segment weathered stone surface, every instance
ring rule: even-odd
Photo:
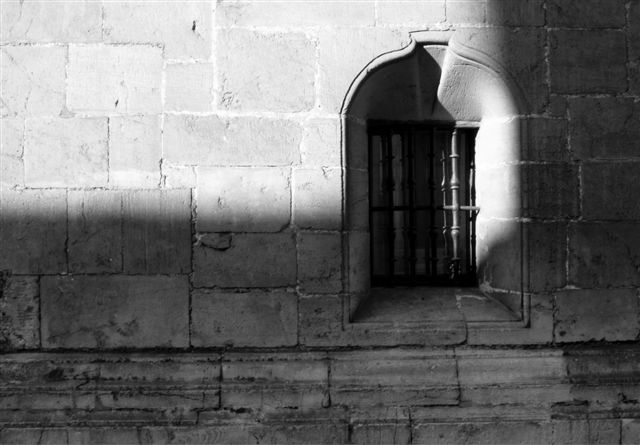
[[[107,120],[103,118],[55,118],[51,119],[28,119],[26,125],[24,148],[25,182],[27,186],[36,187],[98,187],[107,185],[108,175]]]
[[[353,119],[346,118],[345,121],[345,127],[346,163],[349,169],[362,170],[368,170],[368,135],[366,125]]]
[[[447,0],[446,5],[446,19],[448,23],[463,24],[480,24],[486,21],[487,0],[481,0],[470,2],[466,0]]]
[[[606,28],[623,27],[625,23],[626,10],[624,0],[588,0],[577,3],[570,0],[552,0],[546,4],[548,19],[548,25],[552,27],[587,28]]]
[[[589,443],[589,426],[587,420],[558,420],[553,422],[553,443],[560,443],[570,445],[576,445]]]
[[[640,332],[638,321],[638,296],[636,289],[591,289],[589,290],[568,290],[555,293],[555,327],[554,336],[556,342],[581,342],[593,340],[619,341],[630,340],[635,340]]]
[[[304,228],[335,230],[341,228],[342,216],[342,169],[338,168],[319,168],[314,169],[293,169],[293,196],[294,222],[297,227]]]
[[[164,45],[164,56],[173,59],[186,59],[197,58],[206,59],[210,56],[212,29],[210,4],[206,2],[173,1],[160,3],[136,2],[124,3],[108,3],[103,5],[104,17],[104,34],[106,42],[121,43],[151,43]]]
[[[384,422],[353,424],[351,428],[350,442],[354,444],[373,445],[398,444],[411,444],[411,430],[408,419],[398,419],[394,422]]]
[[[28,190],[20,192],[4,190],[0,190],[0,253],[0,270],[5,269],[17,274],[61,273],[66,271],[65,243],[66,239],[66,194],[64,190]]]
[[[634,180],[640,166],[640,162],[608,163],[585,163],[582,167],[583,199],[582,208],[584,219],[625,220],[635,220],[640,219],[640,207],[634,199],[622,198],[621,193],[627,196],[636,196],[640,189],[640,182]]]
[[[380,24],[400,26],[420,26],[425,27],[432,26],[437,23],[444,22],[445,18],[445,0],[438,0],[423,2],[415,2],[404,0],[396,0],[394,1],[379,2],[376,6],[376,22]]]
[[[165,73],[166,78],[165,89],[165,110],[178,111],[207,111],[211,110],[213,97],[212,93],[213,85],[213,66],[209,63],[170,64],[166,66]]]
[[[175,189],[173,190],[142,190],[127,192],[123,198],[123,264],[125,273],[159,274],[164,273],[189,273],[191,269],[191,190]]]
[[[188,347],[188,281],[186,276],[77,276],[41,277],[41,297],[42,340],[43,348],[92,348],[103,349],[127,347],[134,348],[157,347]]]
[[[195,171],[196,167],[192,166],[182,166],[176,165],[163,161],[161,169],[162,173],[162,178],[164,182],[164,186],[167,188],[196,188],[197,186],[196,172]]]
[[[217,39],[216,64],[220,81],[218,94],[220,107],[232,110],[249,110],[291,112],[309,111],[315,103],[315,43],[302,33],[259,33],[253,30],[237,29],[220,30]],[[281,90],[281,85],[286,85],[286,95]]]
[[[299,315],[300,343],[307,346],[320,345],[337,345],[343,343],[339,339],[343,335],[342,328],[342,297],[334,295],[314,295],[310,296],[300,296],[298,307]]]
[[[299,235],[298,242],[298,280],[301,290],[306,293],[339,293],[342,289],[342,236],[339,232],[331,233],[322,233],[304,232]]]
[[[271,166],[298,163],[300,159],[299,147],[302,136],[302,130],[298,123],[286,120],[267,118],[243,117],[226,119],[214,116],[167,115],[165,119],[164,134],[164,152],[167,160],[176,164],[205,165],[267,165]]]
[[[541,218],[555,218],[559,217],[568,218],[576,216],[579,210],[578,200],[579,194],[578,186],[579,182],[577,166],[567,163],[550,163],[546,164],[535,164],[526,166],[523,172],[524,176],[523,180],[525,207],[525,216]]]
[[[121,217],[122,201],[120,192],[102,190],[95,190],[91,191],[68,191],[68,230],[69,238],[67,248],[69,259],[69,270],[73,273],[93,273],[118,272],[122,270],[122,236]]]
[[[367,170],[361,170],[349,169],[344,172],[346,176],[345,181],[347,189],[347,195],[345,201],[346,216],[347,220],[346,222],[347,226],[350,230],[369,230],[369,195],[368,182],[369,178]]]
[[[532,118],[526,121],[526,144],[523,155],[524,161],[567,161],[569,157],[567,121],[563,119]],[[572,146],[575,150],[575,143],[572,137]]]
[[[311,119],[304,124],[304,131],[300,146],[302,164],[306,166],[316,166],[335,167],[340,166],[342,149],[340,138],[340,121],[334,118],[328,119]]]
[[[621,419],[621,444],[626,445],[631,445],[635,442],[637,442],[637,438],[640,437],[640,421],[637,419]]]
[[[0,187],[7,187],[20,186],[24,185],[23,145],[24,125],[24,120],[20,118],[3,117],[0,121]]]
[[[40,345],[39,306],[39,291],[38,278],[33,276],[0,276],[0,350],[37,349]]]
[[[566,268],[567,236],[567,224],[554,222],[546,223],[535,223],[531,222],[523,225],[524,234],[528,256],[526,266],[528,280],[525,284],[527,292],[536,292],[565,287],[567,272]]]
[[[35,42],[39,43],[52,42],[62,43],[67,42],[92,42],[101,40],[101,4],[90,0],[83,0],[58,4],[44,1],[29,1],[10,0],[3,1],[1,14],[0,39],[1,43],[10,42]]]
[[[480,286],[486,285],[490,288],[505,289],[521,292],[522,278],[521,266],[523,257],[521,228],[520,223],[513,221],[503,221],[493,220],[489,221],[478,219],[477,224],[477,240],[478,282]]]
[[[226,287],[274,287],[294,285],[296,281],[296,253],[294,237],[292,233],[280,233],[268,234],[234,234],[231,240],[231,247],[219,250],[201,245],[194,247],[194,286],[199,287],[213,286]]]
[[[637,146],[637,142],[640,138],[640,127],[636,124],[640,116],[640,105],[631,98],[618,97],[582,98],[569,99],[569,109],[571,114],[570,133],[572,149],[576,157],[584,160],[596,158],[613,158],[636,157],[640,156]]]
[[[482,210],[481,216],[487,217],[506,218],[511,218],[521,216],[522,210],[523,188],[525,185],[523,175],[524,166],[514,165],[499,165],[501,166],[483,167],[478,167],[476,173],[476,201]],[[496,196],[501,196],[499,200],[495,199]]]
[[[23,428],[3,428],[0,432],[0,442],[7,445],[11,444],[20,445],[18,444],[37,443],[43,445],[68,444],[68,431],[62,428],[57,429],[45,427]]]
[[[453,423],[430,423],[418,424],[413,427],[412,444],[426,444],[439,443],[453,444],[466,443],[489,444],[512,444],[551,443],[552,428],[550,422],[518,421],[505,422],[501,421],[481,422],[470,424],[465,422]]]
[[[280,231],[290,223],[291,192],[289,175],[291,169],[274,167],[254,168],[203,167],[197,169],[198,186],[196,227],[200,231],[225,231],[244,232],[248,231],[273,232]]]
[[[593,223],[581,222],[570,225],[569,238],[569,284],[584,288],[613,286],[617,287],[640,286],[640,275],[638,271],[640,267],[640,258],[637,253],[640,249],[640,238],[637,234],[640,229],[640,223]]]
[[[545,24],[545,9],[543,0],[527,0],[516,2],[509,0],[490,0],[487,4],[487,23],[495,25],[512,26],[540,26]]]
[[[250,346],[263,347],[290,346],[297,344],[297,297],[293,292],[277,291],[270,292],[252,291],[248,293],[229,293],[206,290],[195,290],[192,297],[192,327],[191,344],[196,347],[215,346]]]
[[[627,89],[626,52],[625,36],[622,32],[613,30],[555,30],[550,33],[550,59],[551,91],[559,93],[611,93],[622,92]]]
[[[71,46],[69,50],[67,101],[67,105],[72,111],[93,112],[137,112],[156,113],[161,111],[161,92],[162,50],[158,47],[140,45],[124,46],[94,45],[96,46]],[[123,4],[113,4],[124,9]]]
[[[131,117],[110,117],[109,122],[109,184],[116,187],[131,188],[137,187],[142,188],[156,188],[160,182],[160,162],[162,147],[160,120],[159,116],[133,116]]]
[[[65,67],[67,52],[65,47],[3,46],[0,50],[0,66],[2,71],[1,82],[2,89],[1,96],[0,115],[39,115],[58,116],[64,107],[65,93]]]

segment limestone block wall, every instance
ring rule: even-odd
[[[52,2],[2,1],[1,62],[2,98],[0,251],[2,327],[0,341],[4,351],[93,349],[376,346],[406,344],[545,344],[596,340],[635,341],[640,329],[638,315],[640,206],[636,198],[638,190],[640,94],[640,5],[637,1],[501,0],[461,0],[317,2],[200,1],[160,2]],[[349,233],[346,216],[367,201],[350,200],[350,181],[367,177],[344,147],[343,102],[355,77],[376,57],[403,48],[412,41],[411,32],[425,30],[444,35],[493,59],[511,77],[526,105],[514,119],[494,125],[516,125],[518,142],[504,145],[489,126],[484,126],[482,147],[519,147],[517,159],[491,165],[496,203],[512,192],[520,202],[515,213],[495,218],[491,230],[522,233],[488,252],[496,278],[509,282],[515,262],[523,262],[522,292],[529,311],[522,326],[362,327],[349,320],[349,286],[365,268],[347,238],[367,235]]]

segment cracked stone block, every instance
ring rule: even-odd
[[[66,257],[65,253],[66,231],[66,190],[32,190],[18,191],[0,190],[0,257],[0,270],[6,269],[15,274],[52,274],[66,272]]]
[[[296,250],[294,236],[290,233],[269,233],[253,234],[246,234],[233,234],[230,247],[220,249],[208,247],[202,243],[194,247],[194,286],[199,287],[217,286],[222,287],[275,287],[296,285]]]
[[[4,186],[11,187],[24,185],[23,145],[24,121],[22,118],[17,118],[3,117],[0,121],[0,186]]]
[[[342,169],[338,168],[317,168],[315,169],[294,169],[293,174],[293,192],[294,200],[293,205],[295,226],[303,228],[324,229],[340,229],[342,220]]]
[[[297,298],[294,292],[276,291],[272,292],[254,291],[247,293],[236,293],[205,290],[195,290],[192,299],[193,310],[192,345],[197,347],[224,346],[249,346],[262,347],[291,346],[297,344]]]
[[[197,217],[196,226],[198,231],[205,232],[229,231],[234,232],[278,232],[290,223],[290,205],[291,197],[289,168],[270,167],[260,168],[239,167],[235,168],[213,167],[202,167],[197,169]]]
[[[101,45],[77,46],[72,45],[69,50],[67,103],[70,110],[80,112],[117,112],[130,113],[134,112],[157,113],[161,112],[162,49],[159,47],[144,45],[118,46]],[[122,7],[120,3],[111,5]]]
[[[9,42],[32,42],[41,43],[54,42],[58,43],[71,42],[94,42],[102,39],[102,8],[100,3],[90,0],[82,0],[70,2],[27,1],[13,0],[3,0],[1,11],[0,40],[3,44]]]
[[[302,291],[306,293],[339,293],[342,289],[342,237],[340,233],[325,233],[304,232],[299,235],[298,246],[298,280]]]
[[[121,222],[122,198],[120,192],[104,190],[96,190],[78,191],[70,190],[68,194],[69,239],[67,249],[69,257],[69,270],[74,273],[93,273],[118,272],[122,270],[122,231]]]
[[[166,160],[174,164],[201,165],[234,165],[255,166],[260,165],[269,166],[294,164],[300,161],[299,147],[302,136],[302,127],[294,121],[281,119],[249,117],[225,118],[215,116],[167,115],[165,119],[164,132],[164,151]]]
[[[583,197],[582,211],[584,219],[625,220],[635,220],[640,219],[640,207],[635,199],[625,198],[635,196],[640,192],[640,182],[635,179],[640,166],[640,162],[603,162],[601,163],[584,163],[582,169]]]
[[[148,43],[164,46],[164,56],[169,59],[207,59],[211,53],[211,36],[212,32],[211,13],[211,5],[206,2],[180,1],[165,2],[108,2],[103,5],[104,17],[104,31],[105,41],[111,43]]]
[[[170,64],[166,66],[165,73],[166,78],[165,89],[165,110],[178,111],[207,111],[211,110],[213,97],[212,93],[213,85],[213,66],[209,63],[201,63],[191,64]]]
[[[123,201],[123,264],[125,273],[134,274],[190,273],[191,266],[191,189],[174,189],[172,190],[141,190],[124,192]]]
[[[109,122],[109,182],[111,186],[126,188],[156,188],[160,182],[160,160],[162,156],[162,140],[160,124],[160,118],[156,116],[125,116],[121,117],[110,117]]]
[[[32,276],[0,276],[0,350],[10,350],[35,349],[39,347],[40,340],[39,317],[39,292],[38,277]]]
[[[308,111],[313,107],[315,99],[315,58],[316,44],[304,34],[291,32],[287,33],[260,33],[249,29],[218,30],[217,43],[216,64],[220,77],[219,106],[228,110],[290,112]],[[281,89],[286,84],[286,95]]]
[[[65,105],[65,68],[67,53],[67,48],[60,46],[4,46],[0,49],[1,89],[1,99],[0,112],[2,116],[23,115],[56,116],[61,113]]]
[[[546,6],[548,18],[548,25],[552,27],[573,28],[620,28],[624,26],[626,21],[626,15],[625,0],[583,0],[578,3],[571,0],[550,0]]]
[[[47,276],[41,278],[41,295],[42,343],[44,348],[91,348],[104,349],[126,347],[142,348],[147,347],[188,347],[188,297],[189,291],[188,278],[184,276]]]
[[[26,125],[24,149],[25,183],[31,187],[102,187],[107,185],[108,175],[107,118],[53,118],[51,119],[28,119]]]
[[[555,292],[555,323],[554,336],[556,342],[615,341],[635,340],[640,332],[640,328],[638,320],[638,297],[636,289],[586,289]]]

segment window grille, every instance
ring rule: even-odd
[[[479,210],[475,201],[475,180],[474,143],[477,132],[476,128],[458,128],[453,125],[423,125],[375,124],[369,126],[369,217],[370,225],[372,285],[476,286],[475,220]]]

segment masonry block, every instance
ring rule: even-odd
[[[58,116],[64,107],[65,93],[65,68],[67,53],[67,48],[59,46],[50,47],[28,46],[3,46],[0,50],[0,66],[2,71],[1,82],[2,87],[0,112],[3,117],[9,115],[17,115]]]
[[[563,119],[533,118],[526,121],[526,144],[523,151],[523,160],[528,161],[568,161],[569,157],[567,121]],[[572,145],[575,140],[572,139]]]
[[[514,2],[509,0],[492,0],[487,3],[486,19],[488,24],[504,26],[541,26],[545,24],[545,9],[543,0],[526,0],[518,2]]]
[[[570,0],[552,0],[546,4],[548,19],[548,25],[552,27],[573,28],[621,28],[625,25],[626,9],[624,0],[588,0],[577,3]]]
[[[232,231],[236,232],[257,231],[278,232],[290,223],[291,192],[289,179],[290,169],[274,167],[254,168],[203,167],[197,169],[198,181],[197,210],[197,219],[196,226],[199,231]]]
[[[528,292],[536,292],[565,287],[566,282],[567,240],[567,226],[563,223],[539,223],[531,222],[523,225],[524,234],[528,255],[526,264],[528,281],[526,288]]]
[[[66,271],[65,243],[66,239],[66,192],[62,190],[26,190],[21,192],[5,190],[0,190],[0,244],[2,248],[0,252],[0,270],[5,269],[17,274],[61,273]]]
[[[68,191],[68,228],[69,238],[67,248],[69,259],[69,270],[74,273],[93,273],[118,272],[122,271],[122,234],[121,219],[122,201],[120,192],[102,190],[89,190],[85,191]]]
[[[411,443],[411,430],[409,420],[400,418],[393,421],[384,422],[358,423],[352,425],[350,438],[351,443],[356,444],[368,445],[403,444],[407,445]]]
[[[346,162],[348,168],[356,170],[368,170],[368,143],[368,135],[366,125],[353,119],[345,118],[345,128]]]
[[[0,120],[0,187],[24,186],[23,146],[24,120],[21,118],[2,117]]]
[[[196,347],[225,346],[249,346],[262,347],[291,346],[297,344],[297,297],[293,292],[279,291],[268,292],[262,291],[254,291],[243,293],[203,290],[195,290],[192,297],[192,329],[191,344]]]
[[[303,135],[300,144],[300,149],[303,166],[313,166],[336,167],[341,165],[341,156],[342,150],[340,136],[340,121],[335,118],[318,118],[305,121]]]
[[[482,0],[470,2],[465,0],[448,0],[446,3],[446,19],[448,23],[461,24],[481,24],[486,22],[487,0]]]
[[[637,438],[640,437],[640,420],[636,419],[621,419],[621,444],[626,445],[631,445],[635,442],[637,442]]]
[[[566,342],[603,341],[616,341],[635,340],[640,332],[638,321],[638,297],[636,289],[590,289],[588,290],[568,290],[555,293],[555,341],[561,343]]]
[[[217,39],[216,65],[219,72],[220,84],[218,94],[220,106],[228,110],[293,112],[308,111],[313,107],[315,100],[315,43],[302,33],[258,33],[253,30],[237,29],[220,30]],[[281,85],[287,85],[287,93],[282,95]]]
[[[520,269],[524,253],[522,249],[521,228],[520,223],[513,221],[502,221],[478,219],[477,224],[477,241],[478,281],[480,285],[485,284],[493,288],[513,290],[518,292],[522,290],[522,274]]]
[[[43,43],[54,42],[58,43],[73,42],[90,42],[99,41],[102,37],[101,33],[102,11],[101,4],[88,0],[83,0],[58,4],[44,1],[33,1],[25,2],[17,0],[2,1],[0,41],[3,43],[10,42],[28,42]]]
[[[156,188],[160,182],[160,163],[162,147],[160,120],[158,116],[125,116],[121,117],[110,117],[109,122],[109,184],[116,187],[129,188]]]
[[[552,428],[550,422],[532,421],[492,421],[488,422],[476,422],[472,423],[466,422],[451,423],[447,422],[419,423],[413,427],[412,444],[430,444],[434,443],[447,444],[472,443],[485,444],[519,444],[524,445],[534,443],[551,443]]]
[[[192,166],[184,166],[176,165],[163,161],[161,166],[162,178],[164,182],[164,187],[169,188],[197,188],[196,167]]]
[[[142,190],[127,192],[123,198],[123,264],[125,273],[157,274],[162,273],[189,273],[191,269],[191,191],[187,189],[176,189],[172,190]]]
[[[339,293],[342,289],[342,236],[339,232],[327,233],[302,232],[298,239],[298,280],[301,290],[306,293]]]
[[[478,166],[476,173],[476,201],[482,210],[482,215],[487,217],[510,218],[521,216],[522,208],[522,194],[525,178],[523,174],[524,166],[512,165],[505,165],[486,167]],[[494,196],[500,196],[501,200],[496,200]]]
[[[547,164],[535,164],[526,166],[523,170],[523,180],[525,207],[526,216],[541,218],[568,218],[576,216],[579,210],[578,199],[579,194],[578,187],[578,167],[568,163],[552,163]]]
[[[622,92],[627,89],[626,50],[625,36],[621,31],[611,30],[555,30],[550,33],[550,58],[551,92],[571,94],[588,93],[615,93]]]
[[[211,37],[212,33],[211,10],[212,5],[206,2],[174,1],[155,4],[143,2],[117,3],[108,3],[103,5],[104,17],[104,34],[106,42],[115,43],[150,43],[164,46],[164,57],[171,59],[208,59],[211,53]]]
[[[162,48],[143,45],[122,46],[113,45],[71,46],[69,50],[67,105],[72,111],[87,112],[117,112],[130,113],[134,112],[159,113],[161,109]],[[115,3],[111,5],[125,9],[126,5]]]
[[[41,298],[42,340],[43,348],[85,348],[108,349],[112,348],[179,347],[188,347],[189,330],[188,325],[188,281],[186,276],[70,276],[50,277],[41,277]]]
[[[50,119],[27,119],[24,146],[25,184],[32,187],[99,187],[107,185],[108,175],[107,120],[103,118],[54,118]]]
[[[571,114],[570,131],[572,149],[576,157],[583,160],[598,158],[613,158],[638,157],[637,142],[640,137],[640,128],[636,123],[640,116],[640,104],[634,102],[633,98],[615,97],[603,97],[601,98],[573,98],[569,100],[569,109]]]
[[[190,63],[188,64],[170,64],[166,66],[165,73],[166,78],[165,89],[165,110],[176,111],[208,111],[212,109],[213,69],[212,63]]]
[[[335,230],[341,228],[342,216],[342,169],[338,168],[319,168],[314,169],[293,169],[293,197],[294,221],[296,226],[302,228]]]
[[[300,343],[307,346],[332,345],[342,344],[340,339],[343,334],[342,319],[342,297],[335,295],[312,295],[310,296],[301,296],[298,303],[300,338]]]
[[[604,223],[595,223],[581,222],[570,225],[569,238],[569,284],[584,288],[595,287],[623,287],[640,285],[640,276],[637,271],[640,266],[640,259],[637,254],[640,248],[640,238],[636,235],[640,229],[640,224],[635,222],[631,223],[618,222]]]
[[[415,26],[428,27],[445,21],[445,0],[439,0],[424,2],[415,2],[403,0],[381,2],[376,5],[376,13],[377,23],[386,25],[403,26]]]
[[[601,163],[585,163],[582,167],[582,181],[583,185],[582,202],[582,211],[585,219],[626,220],[635,220],[640,219],[640,208],[635,200],[626,197],[636,196],[640,191],[640,182],[635,180],[635,175],[640,167],[640,162],[603,162]],[[627,195],[622,199],[621,194]]]
[[[290,233],[254,234],[232,234],[229,246],[211,247],[202,244],[194,246],[194,286],[199,287],[215,286],[224,287],[269,287],[292,286],[296,281],[296,253],[294,236]]]
[[[345,202],[345,208],[348,209],[346,217],[348,218],[346,222],[349,229],[354,230],[369,230],[369,194],[368,183],[369,178],[367,170],[361,170],[349,169],[345,171],[346,178],[344,179],[347,189],[347,194]]]
[[[52,445],[64,443],[68,444],[68,433],[66,429],[60,428],[38,427],[30,428],[21,427],[17,428],[3,428],[0,432],[0,442],[7,445],[12,444],[16,445],[30,443],[37,443],[43,445]]]
[[[164,151],[166,159],[174,164],[205,165],[268,166],[289,165],[300,162],[299,146],[302,136],[302,127],[293,121],[268,118],[242,117],[226,119],[214,116],[166,115],[165,119],[164,134]]]
[[[39,306],[39,288],[38,277],[32,276],[0,276],[0,350],[12,350],[37,349],[40,345]]]

